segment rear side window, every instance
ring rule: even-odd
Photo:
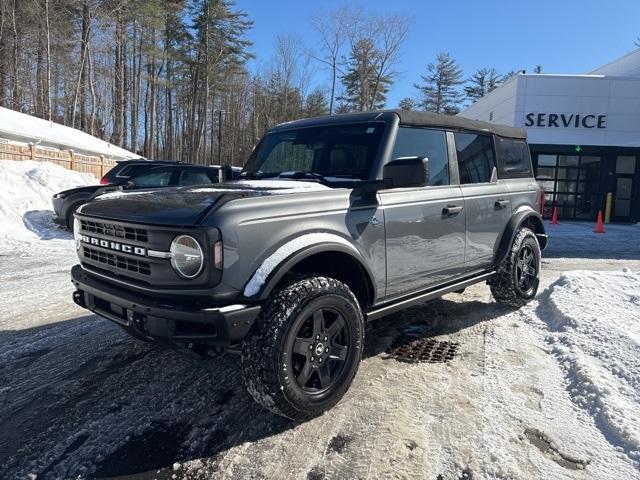
[[[495,164],[495,158],[491,136],[466,133],[454,133],[460,176],[460,184],[486,183],[490,182]]]
[[[208,184],[212,183],[209,177],[206,172],[199,170],[184,170],[181,174],[179,185],[184,186],[197,185]]]
[[[121,170],[117,172],[117,177],[126,178],[130,178],[135,177],[143,173],[149,169],[153,167],[153,165],[144,165],[139,164],[135,165],[129,165],[125,167]]]
[[[500,155],[499,168],[500,178],[511,178],[532,176],[530,156],[527,144],[524,140],[520,140],[505,138],[499,138],[498,141]]]
[[[399,127],[392,155],[392,159],[404,157],[428,157],[429,181],[429,186],[450,185],[449,177],[448,154],[446,136],[444,131],[412,127]]]
[[[168,186],[171,180],[174,170],[172,169],[154,169],[143,175],[136,177],[134,181],[136,185],[141,187],[164,186]]]

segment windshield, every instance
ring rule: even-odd
[[[333,177],[342,180],[369,180],[372,165],[378,150],[385,124],[382,122],[352,124],[328,125],[271,132],[266,135],[251,155],[243,171],[242,177],[275,178],[273,177],[329,180]]]

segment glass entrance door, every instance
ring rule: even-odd
[[[550,219],[554,205],[558,208],[558,214],[560,219],[591,219],[595,217],[599,203],[599,183],[601,164],[601,156],[539,154],[537,160],[536,179],[545,192],[545,206],[544,217]]]
[[[634,186],[634,179],[637,161],[635,156],[618,156],[616,160],[616,176],[615,191],[613,194],[613,220],[619,222],[627,222],[631,221],[631,205]]]

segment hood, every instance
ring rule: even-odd
[[[318,183],[293,180],[280,180],[276,181],[266,180],[246,181],[244,180],[204,186],[163,188],[151,190],[115,191],[104,193],[80,208],[80,214],[127,222],[177,226],[195,226],[213,209],[229,201],[240,198],[279,195],[314,191],[331,190],[331,188]]]
[[[101,188],[104,188],[104,185],[97,184],[95,185],[91,185],[73,188],[59,192],[55,195],[62,197],[65,197],[73,194],[82,193],[93,193]]]

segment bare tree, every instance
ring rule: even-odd
[[[372,24],[372,36],[377,47],[377,52],[378,56],[375,63],[376,75],[372,94],[370,97],[369,109],[373,109],[375,99],[384,79],[391,80],[396,73],[394,70],[400,58],[400,50],[406,36],[408,30],[409,22],[407,18],[399,15],[394,15],[385,17],[374,17],[370,20]]]
[[[339,64],[343,49],[347,39],[348,21],[352,16],[351,12],[345,7],[336,10],[319,12],[314,15],[311,20],[312,26],[319,36],[319,43],[322,53],[316,54],[312,51],[310,55],[312,58],[328,66],[330,70],[330,79],[331,85],[329,99],[329,114],[333,114],[338,76],[342,72]]]

